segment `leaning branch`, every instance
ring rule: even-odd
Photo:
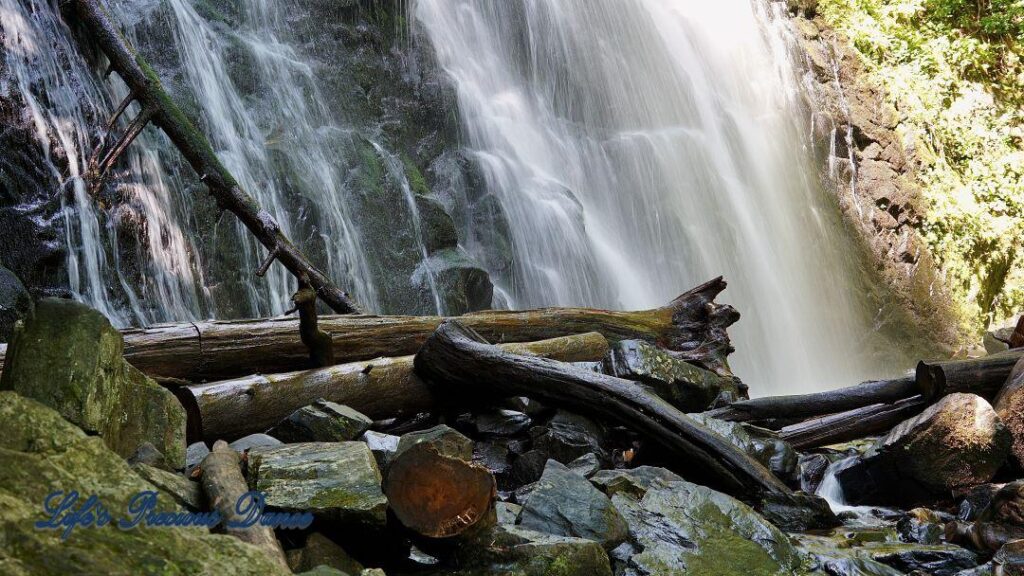
[[[153,69],[127,42],[98,0],[70,0],[69,5],[110,62],[111,69],[117,72],[130,89],[129,98],[119,106],[113,118],[121,116],[131,100],[137,101],[143,109],[128,130],[110,150],[98,149],[92,167],[100,178],[147,122],[152,122],[163,130],[207,186],[220,208],[233,212],[275,259],[283,264],[300,282],[310,285],[325,303],[336,312],[346,314],[360,312],[358,305],[328,277],[314,266],[300,250],[285,236],[276,220],[243,190],[231,174],[221,163],[207,140],[193,125],[170,98]]]

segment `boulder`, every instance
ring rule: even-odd
[[[327,537],[318,532],[312,532],[302,547],[286,551],[286,555],[289,567],[296,573],[313,570],[320,566],[326,566],[347,574],[360,574],[364,567],[349,555],[343,548]]]
[[[132,498],[141,492],[158,490],[133,471],[121,456],[112,451],[101,438],[88,435],[64,419],[53,409],[9,391],[0,392],[0,449],[4,464],[0,469],[0,573],[12,576],[58,576],[70,574],[101,574],[108,575],[165,574],[285,576],[286,572],[261,550],[230,536],[210,534],[205,528],[172,529],[140,526],[130,530],[122,530],[113,523],[102,527],[78,527],[61,540],[62,530],[36,529],[34,523],[44,519],[42,503],[55,489],[87,495],[96,495],[99,502],[118,519],[123,518]],[[158,510],[175,511],[170,499],[157,495]]]
[[[130,465],[133,465],[141,463],[156,467],[165,469],[167,468],[164,455],[149,442],[143,442],[127,460]]]
[[[1006,544],[997,552],[993,558],[993,573],[997,576],[1024,576],[1024,540],[1018,540]]]
[[[510,460],[510,455],[506,442],[483,440],[474,444],[472,461],[485,467],[494,475],[500,489],[504,490],[510,488],[509,480],[512,467]]]
[[[945,397],[922,413],[897,425],[863,454],[835,464],[835,474],[847,502],[853,504],[869,503],[878,504],[923,502],[937,496],[948,496],[954,490],[988,482],[1005,461],[1009,453],[1012,440],[1011,435],[987,401],[972,394],[957,393]]]
[[[941,544],[944,538],[946,522],[952,521],[952,517],[924,508],[916,508],[907,512],[905,516],[898,521],[896,526],[900,539],[904,542],[926,544]]]
[[[254,448],[266,448],[280,446],[284,443],[268,434],[258,433],[246,436],[230,443],[229,447],[237,452],[242,453],[246,452]]]
[[[511,473],[511,479],[514,484],[524,485],[534,483],[541,477],[548,458],[547,452],[539,450],[530,450],[516,457],[512,464]]]
[[[642,466],[627,470],[602,470],[591,476],[590,481],[610,497],[620,493],[630,496],[637,500],[642,499],[648,490],[657,487],[666,487],[675,482],[682,482],[683,478],[664,468],[648,466]]]
[[[824,454],[801,454],[798,459],[799,481],[801,490],[809,494],[816,493],[825,473],[831,462]]]
[[[569,469],[588,478],[599,471],[601,465],[599,460],[596,455],[592,453],[588,453],[567,464]]]
[[[0,342],[8,342],[12,335],[15,323],[20,319],[26,317],[32,307],[32,301],[30,295],[18,277],[8,269],[0,265]]]
[[[528,430],[532,421],[528,415],[518,411],[502,409],[483,412],[475,415],[474,422],[474,428],[478,434],[492,436],[512,436]]]
[[[473,441],[457,431],[445,425],[441,424],[425,430],[408,433],[401,436],[396,451],[396,455],[419,443],[429,443],[439,454],[467,461],[471,461],[473,457]]]
[[[709,417],[702,414],[689,414],[698,422],[726,439],[736,447],[745,452],[771,470],[776,476],[785,481],[796,481],[798,456],[796,451],[773,431],[741,423],[727,421]]]
[[[697,412],[706,410],[719,400],[730,403],[746,396],[745,389],[736,379],[722,377],[673,356],[668,352],[644,341],[628,340],[614,344],[605,360],[603,369],[607,373],[621,378],[638,381],[649,387],[655,393],[684,412]]]
[[[497,574],[523,576],[612,576],[608,556],[598,543],[586,539],[549,535],[516,526],[498,524],[483,533],[474,541],[460,547],[456,554],[462,570],[450,573],[462,576],[481,576],[485,574]]]
[[[638,575],[715,574],[742,574],[748,576],[782,576],[801,572],[802,559],[785,534],[746,505],[722,493],[680,480],[664,481],[665,474],[647,474],[650,481],[638,479],[631,486],[645,488],[639,497],[628,489],[615,492],[611,500],[630,526],[630,541],[636,551],[627,560],[629,573]]]
[[[549,460],[540,479],[523,506],[518,523],[525,528],[553,535],[580,537],[598,542],[606,549],[610,550],[625,541],[628,534],[628,527],[609,499],[583,476],[570,470],[564,465],[553,460]]]
[[[589,418],[563,410],[558,410],[550,421],[544,426],[531,429],[534,449],[541,451],[549,458],[565,464],[589,453],[595,453],[603,463],[609,460],[607,451],[602,447],[606,434],[604,428]]]
[[[143,463],[138,463],[131,466],[138,475],[158,488],[179,505],[194,511],[206,511],[206,497],[199,483],[191,480],[180,474],[171,472]]]
[[[387,502],[381,489],[381,475],[369,447],[364,442],[341,442],[337,443],[299,443],[266,448],[252,448],[249,453],[249,480],[251,488],[265,493],[267,506],[288,511],[310,511],[324,518],[341,523],[380,527],[384,525]]]
[[[507,502],[496,502],[495,507],[497,518],[497,522],[503,524],[512,525],[516,524],[519,516],[522,510],[522,506],[518,504]]]
[[[1024,358],[1015,365],[1007,382],[994,400],[994,407],[997,414],[1009,430],[1013,438],[1012,449],[1012,456],[1018,467],[1024,468]]]
[[[167,466],[174,469],[185,468],[185,411],[174,396],[126,362],[122,356],[124,346],[122,336],[103,315],[83,304],[68,300],[44,299],[37,304],[33,312],[16,331],[7,351],[3,373],[0,377],[0,390],[12,390],[54,408],[66,419],[89,433],[100,435],[112,450],[126,458],[132,456],[142,444],[149,442],[164,455]]]
[[[372,419],[349,407],[321,399],[313,403],[297,410],[270,431],[271,435],[287,443],[304,442],[338,442],[354,440],[368,430],[373,423]]]
[[[900,542],[892,529],[858,529],[840,528],[831,534],[797,535],[796,539],[800,547],[814,563],[825,568],[826,572],[837,574],[892,574],[878,566],[883,564],[898,574],[926,574],[930,576],[955,576],[958,572],[976,567],[979,561],[974,553],[961,547],[947,544],[933,545]],[[859,566],[864,572],[855,571]]]
[[[440,249],[432,253],[416,267],[411,278],[412,286],[421,294],[433,294],[435,288],[441,301],[441,307],[444,314],[456,316],[471,312],[489,309],[493,298],[493,285],[488,274],[460,247]]]

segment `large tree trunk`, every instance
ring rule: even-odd
[[[769,495],[791,495],[790,491],[761,464],[719,436],[679,411],[637,383],[586,370],[559,361],[515,354],[489,344],[478,335],[455,321],[448,321],[441,324],[415,357],[415,372],[431,385],[437,398],[450,402],[493,402],[509,396],[529,396],[547,405],[562,407],[583,414],[616,422],[636,430],[663,445],[679,459],[680,466],[710,479],[722,489],[733,494],[757,499]]]
[[[220,162],[207,139],[198,131],[167,94],[155,72],[129,44],[111,20],[99,0],[71,0],[68,4],[73,10],[77,21],[83,25],[110,63],[110,68],[118,73],[130,90],[128,98],[115,115],[115,121],[131,100],[139,101],[142,111],[121,143],[113,150],[115,158],[149,120],[164,131],[206,185],[221,209],[233,212],[269,252],[269,257],[256,273],[264,273],[274,259],[279,260],[302,283],[310,285],[325,303],[338,313],[358,313],[359,308],[353,300],[310,262],[304,254],[286,237],[273,217],[258,205],[255,199],[243,190],[231,174]]]
[[[923,411],[927,406],[927,402],[921,395],[889,404],[877,404],[840,413],[816,418],[782,428],[778,434],[796,450],[804,450],[857,439],[887,431],[897,424]]]
[[[866,382],[855,386],[829,391],[809,394],[759,398],[735,402],[725,407],[707,412],[710,416],[724,420],[746,422],[778,419],[805,418],[829,415],[879,404],[888,404],[919,395],[930,398],[934,397],[929,389],[923,388],[915,378],[909,376],[897,379]]]
[[[215,442],[211,452],[201,461],[202,485],[212,508],[220,513],[225,525],[229,522],[243,523],[247,517],[235,509],[240,497],[250,491],[241,470],[240,455],[223,442]],[[254,545],[263,550],[286,570],[290,572],[281,546],[275,536],[273,528],[257,524],[247,528],[224,527],[227,533],[243,541]]]
[[[674,355],[723,375],[729,375],[726,357],[732,350],[726,329],[740,317],[731,306],[716,304],[713,300],[727,285],[719,278],[686,292],[664,307],[642,311],[610,311],[581,308],[553,308],[525,311],[493,311],[476,313],[458,317],[459,322],[475,330],[493,342],[525,342],[593,331],[599,332],[611,341],[638,339],[652,342],[672,351]],[[309,352],[299,339],[299,321],[289,318],[263,320],[200,322],[157,326],[125,332],[126,359],[149,376],[175,378],[196,382],[240,377],[255,373],[269,374],[309,368]],[[333,337],[333,356],[337,363],[414,354],[445,318],[438,317],[382,316],[328,316],[319,319],[319,328]]]
[[[232,439],[270,428],[298,409],[321,398],[349,406],[375,419],[399,417],[431,410],[435,404],[430,391],[413,372],[413,356],[396,358],[384,358],[286,374],[262,375],[175,389],[175,393],[189,410],[190,442],[202,438],[209,440]],[[594,361],[602,359],[608,351],[608,341],[599,333],[588,333],[535,342],[502,345],[505,349],[521,354],[529,354],[569,361]]]
[[[917,367],[916,376],[918,383],[923,387],[937,391],[937,397],[958,392],[971,393],[992,401],[1005,384],[1014,366],[1024,355],[1024,349],[1019,348],[979,358],[939,362],[920,362]]]

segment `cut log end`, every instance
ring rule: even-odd
[[[677,358],[692,362],[722,376],[733,376],[728,365],[727,358],[734,350],[726,330],[740,318],[739,312],[730,305],[716,303],[715,298],[727,287],[727,283],[721,276],[694,288],[680,295],[665,307],[672,312],[672,322],[675,328],[667,340],[659,343],[672,352]]]
[[[493,476],[486,468],[440,454],[428,444],[420,443],[402,452],[390,465],[384,488],[392,510],[402,525],[416,533],[429,538],[442,539],[454,537],[482,527],[491,522],[496,486]]]

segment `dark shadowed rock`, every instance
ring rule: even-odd
[[[32,304],[31,297],[22,283],[14,273],[0,265],[0,342],[6,342],[11,338],[16,321],[27,316]]]
[[[287,551],[286,555],[289,567],[296,573],[312,570],[319,566],[326,566],[350,575],[360,574],[364,567],[351,557],[343,548],[327,537],[318,532],[312,532],[302,547]]]
[[[809,494],[816,493],[817,489],[821,482],[828,467],[831,463],[829,459],[822,454],[808,454],[799,456],[798,463],[800,485],[800,489]]]
[[[540,479],[524,505],[518,521],[522,527],[553,535],[580,537],[600,542],[605,549],[611,549],[622,543],[627,537],[628,527],[609,499],[589,482],[586,478],[554,460],[549,460]]]
[[[994,572],[997,576],[1024,576],[1024,540],[1018,540],[1006,544],[997,552],[993,558]]]
[[[825,562],[823,568],[826,573],[832,576],[903,576],[904,573],[879,562],[866,558],[843,558]]]
[[[512,465],[507,443],[499,441],[483,440],[474,444],[472,461],[485,467],[494,475],[500,489],[508,489]]]
[[[607,554],[598,543],[585,539],[550,535],[515,526],[499,524],[482,534],[473,542],[461,547],[457,553],[459,562],[464,569],[451,573],[462,576],[481,576],[487,574],[502,574],[522,576],[611,576],[611,570]]]
[[[954,546],[937,546],[929,548],[911,548],[903,550],[894,550],[890,552],[880,552],[873,555],[875,560],[892,567],[905,573],[910,573],[916,571],[933,576],[954,576],[959,571],[976,567],[978,563],[977,556],[971,551]]]
[[[419,443],[429,443],[439,454],[471,462],[473,455],[473,441],[457,431],[445,425],[441,424],[425,430],[407,433],[401,436],[396,452],[396,455]]]
[[[780,439],[773,431],[741,423],[727,421],[709,417],[701,414],[690,414],[692,418],[728,440],[732,444],[760,462],[777,476],[785,481],[794,480],[796,475],[798,456],[795,450],[786,442]]]
[[[563,410],[558,410],[550,422],[545,427],[536,427],[531,430],[534,442],[534,448],[543,452],[550,458],[566,464],[588,453],[594,453],[604,462],[608,461],[608,456],[603,446],[605,435],[604,428],[589,418]]]
[[[518,411],[502,409],[480,413],[475,416],[474,425],[477,433],[484,435],[511,436],[528,430],[532,421],[528,415]]]
[[[948,496],[954,490],[988,482],[1007,458],[1012,440],[1010,434],[987,401],[975,395],[958,393],[945,397],[921,414],[898,425],[862,455],[836,465],[836,475],[848,502],[882,504],[897,502],[912,503],[925,501],[934,496]]]
[[[735,401],[743,396],[735,379],[722,377],[674,357],[666,351],[644,341],[630,340],[614,344],[604,362],[604,371],[618,377],[638,381],[648,386],[658,395],[684,412],[698,412],[708,409],[718,398],[725,402]]]
[[[354,440],[370,428],[373,423],[372,419],[349,407],[321,399],[296,411],[270,431],[273,436],[285,442],[337,442]]]
[[[896,527],[901,540],[909,543],[932,544],[940,544],[943,540],[946,523],[953,519],[950,515],[923,508],[917,508],[907,512],[905,516],[898,521]]]
[[[340,442],[336,443],[310,443],[290,444],[266,448],[252,448],[249,453],[250,487],[265,493],[268,506],[289,511],[311,511],[325,518],[343,523],[376,526],[384,526],[387,502],[381,489],[381,476],[374,457],[364,442]]]
[[[498,523],[510,525],[516,524],[520,513],[522,510],[522,506],[518,504],[507,502],[496,502],[495,507]]]
[[[539,450],[529,450],[516,458],[513,463],[511,473],[511,477],[514,483],[522,485],[536,482],[541,477],[548,458],[547,454],[543,451]]]
[[[194,511],[206,511],[206,498],[199,483],[191,480],[180,474],[171,472],[142,463],[132,464],[132,469],[143,478],[158,488],[180,505]]]
[[[769,495],[762,499],[758,508],[760,513],[775,526],[787,531],[804,531],[818,529],[831,528],[841,524],[840,520],[832,510],[827,501],[818,496],[801,492],[794,492],[790,494]]]
[[[33,312],[15,333],[7,352],[0,382],[0,389],[12,390],[54,408],[65,418],[89,433],[98,434],[116,453],[130,458],[143,443],[149,442],[165,456],[166,465],[173,469],[185,468],[185,412],[175,396],[123,360],[123,337],[103,315],[83,304],[68,300],[44,299],[37,304]]]
[[[567,465],[569,469],[588,478],[600,470],[601,463],[595,454],[589,453],[574,460]]]
[[[143,442],[127,460],[130,465],[134,465],[140,463],[159,468],[167,469],[164,455],[149,442]]]

